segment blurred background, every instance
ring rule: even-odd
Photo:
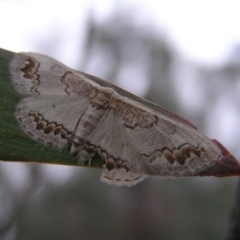
[[[239,150],[240,134],[239,122],[240,112],[240,27],[239,1],[223,0],[202,1],[181,0],[140,1],[112,0],[86,1],[76,0],[60,1],[0,0],[0,47],[12,51],[36,52],[52,56],[70,67],[95,75],[145,98],[181,115],[196,125],[198,129],[211,138],[217,139],[238,158],[240,154]],[[0,167],[0,239],[8,240],[49,239],[113,239],[117,240],[176,239],[194,240],[227,239],[230,213],[233,207],[237,182],[237,178],[192,178],[176,180],[159,180],[150,178],[133,188],[110,186],[99,181],[101,171],[77,167],[11,163],[1,162]]]

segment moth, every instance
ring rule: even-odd
[[[47,56],[34,53],[20,53],[14,55],[9,68],[12,83],[15,89],[22,98],[17,107],[15,115],[21,129],[29,138],[60,150],[69,148],[72,156],[77,155],[79,164],[91,164],[91,158],[96,154],[100,155],[103,162],[101,180],[109,184],[131,186],[136,184],[148,176],[161,177],[208,176],[215,176],[219,177],[236,175],[240,175],[240,163],[216,140],[211,140],[197,130],[195,126],[183,118],[155,104],[134,95],[120,88],[98,78],[82,72],[74,70]]]

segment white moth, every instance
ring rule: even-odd
[[[16,91],[23,97],[18,105],[15,116],[23,132],[32,139],[42,143],[47,146],[51,146],[61,150],[70,146],[70,155],[77,155],[80,164],[90,163],[91,159],[94,154],[100,155],[103,161],[103,171],[101,179],[110,184],[131,186],[141,181],[149,175],[159,177],[204,176],[227,176],[240,174],[240,166],[236,159],[219,143],[215,140],[211,140],[198,131],[191,123],[177,115],[161,107],[136,96],[98,78],[69,68],[54,59],[43,55],[32,53],[15,54],[10,64],[10,70],[11,80]]]

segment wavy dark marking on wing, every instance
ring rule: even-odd
[[[42,115],[36,111],[30,111],[29,113],[28,111],[28,116],[33,118],[33,120],[36,124],[35,129],[39,131],[42,130],[45,135],[49,134],[53,132],[54,135],[58,135],[63,139],[64,139],[68,140],[70,136],[72,133],[61,124],[57,124],[56,122],[50,122],[42,117],[44,116]],[[22,120],[20,116],[19,115],[19,119],[22,123]]]
[[[158,124],[159,118],[155,115],[150,113],[142,108],[136,107],[131,103],[125,102],[127,101],[122,100],[122,97],[116,94],[115,91],[109,88],[101,89],[98,87],[70,71],[67,71],[61,78],[61,82],[65,84],[66,86],[65,90],[66,94],[70,95],[72,93],[83,96],[89,98],[90,102],[94,108],[98,109],[102,109],[106,110],[109,107],[116,111],[118,115],[120,115],[124,123],[127,128],[135,129],[137,127],[146,128],[150,128],[157,124]],[[104,99],[98,103],[98,102],[94,101],[95,97],[97,99]]]
[[[142,175],[139,175],[139,176],[132,179],[124,178],[125,179],[120,179],[118,178],[114,179],[115,180],[113,181],[122,182],[124,181],[125,182],[129,182],[129,183],[140,180],[142,177]],[[111,178],[106,176],[103,177],[111,181],[111,180],[114,180]]]
[[[105,164],[106,164],[106,168],[110,171],[114,169],[118,169],[123,168],[128,172],[131,168],[127,160],[123,160],[119,158],[116,158],[111,155],[109,155],[107,151],[103,150],[100,146],[96,146],[88,142],[86,142],[84,148],[88,153],[92,154],[96,154],[100,155]]]
[[[99,90],[90,83],[80,77],[76,75],[72,72],[71,71],[67,71],[61,78],[61,82],[66,85],[65,91],[67,95],[70,95],[72,93],[79,95],[84,96],[90,99],[90,100],[94,98],[99,92]]]
[[[113,97],[112,97],[111,101],[110,106],[113,110],[117,112],[117,113],[122,119],[124,123],[124,126],[131,129],[134,129],[138,127],[143,128],[152,128],[153,126],[158,124],[159,120],[158,116],[154,114],[152,114],[142,108],[136,107],[131,103],[124,101],[120,98],[117,96]]]
[[[135,171],[129,162],[130,161],[123,160],[119,158],[116,158],[109,154],[99,146],[96,146],[88,142],[87,141],[85,147],[84,145],[84,150],[88,152],[89,155],[93,155],[96,154],[100,155],[103,161],[103,172],[101,178],[101,180],[110,184],[123,185],[131,186],[136,184],[145,178],[146,178],[146,175],[142,172],[135,172]]]
[[[31,80],[32,84],[31,89],[30,87],[30,92],[33,93],[35,92],[39,94],[40,96],[40,94],[37,90],[38,87],[40,83],[40,77],[38,73],[37,72],[39,68],[40,64],[32,58],[28,58],[27,60],[26,58],[25,66],[19,69],[23,72],[23,77],[25,77],[27,79]]]
[[[166,109],[158,105],[140,97],[133,94],[121,88],[103,80],[95,76],[82,72],[76,71],[82,74],[99,84],[100,86],[114,89],[117,93],[123,96],[134,100],[135,101],[136,101],[162,114],[166,115],[172,119],[176,120],[185,124],[192,128],[197,129],[197,127],[193,124],[181,116]]]
[[[158,157],[164,156],[168,161],[171,164],[175,164],[173,163],[177,162],[181,165],[184,165],[186,160],[187,159],[191,157],[191,154],[193,154],[198,157],[201,157],[202,153],[206,152],[204,148],[199,146],[199,145],[196,147],[193,145],[186,143],[185,143],[176,148],[172,149],[166,148],[168,147],[164,147],[161,149],[157,149],[149,155],[143,154],[142,155],[147,161],[151,163],[155,161]]]

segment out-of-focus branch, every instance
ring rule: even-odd
[[[22,193],[15,195],[17,196],[12,196],[13,201],[11,201],[11,207],[10,212],[6,213],[6,217],[0,219],[0,239],[5,239],[6,236],[11,229],[11,228],[14,224],[17,217],[18,216],[23,212],[28,202],[29,197],[37,190],[39,185],[41,184],[42,178],[41,172],[39,167],[35,165],[30,167],[31,175],[29,180],[28,183],[21,192]]]
[[[235,201],[230,218],[230,221],[228,235],[226,239],[229,240],[239,240],[240,238],[240,177],[238,180]]]

